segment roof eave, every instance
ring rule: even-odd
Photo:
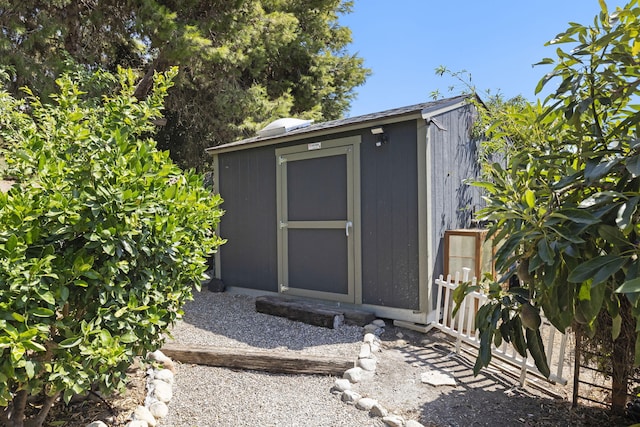
[[[298,140],[302,138],[318,137],[343,132],[353,131],[374,126],[378,126],[390,124],[413,119],[423,119],[427,120],[431,117],[442,114],[460,107],[468,102],[469,96],[459,96],[451,99],[450,103],[438,104],[430,107],[408,111],[404,113],[388,116],[376,117],[374,113],[372,118],[365,118],[369,115],[364,115],[362,120],[335,126],[321,127],[322,123],[316,124],[308,128],[304,128],[293,131],[284,135],[279,135],[263,137],[256,136],[249,138],[222,145],[206,148],[205,152],[209,154],[219,154],[233,151],[237,151],[269,145],[273,145]]]

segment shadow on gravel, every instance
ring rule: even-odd
[[[553,427],[576,426],[627,426],[629,421],[620,417],[612,418],[606,413],[596,408],[582,407],[572,410],[569,402],[538,397],[515,395],[508,396],[502,391],[488,391],[480,389],[469,389],[467,390],[452,390],[433,401],[425,404],[421,407],[420,422],[426,426],[450,426],[454,427],[481,426],[536,426]]]
[[[289,350],[299,351],[313,347],[340,344],[359,343],[362,339],[362,328],[344,325],[336,329],[331,329],[314,326],[284,318],[255,312],[255,298],[244,295],[233,294],[228,292],[216,293],[204,290],[200,292],[194,292],[194,300],[187,303],[184,307],[183,325],[177,325],[172,333],[178,342],[187,344],[218,345],[224,347],[226,339],[245,344],[252,347],[267,349],[283,348]]]
[[[477,376],[472,375],[474,363],[471,356],[456,355],[452,344],[435,334],[423,335],[419,343],[399,348],[407,363],[420,368],[421,371],[436,370],[450,374],[456,379],[457,387],[439,387],[440,393],[437,397],[421,405],[418,416],[424,426],[542,426],[549,427],[572,426],[625,426],[631,422],[623,417],[613,417],[600,408],[583,406],[572,408],[570,402],[545,396],[530,389],[519,387],[517,380],[500,370],[491,367],[483,369]]]

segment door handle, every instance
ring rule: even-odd
[[[354,226],[352,221],[347,221],[345,227],[345,233],[348,238],[349,236],[349,228]]]

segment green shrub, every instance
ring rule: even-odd
[[[96,384],[105,393],[122,387],[133,358],[161,345],[164,333],[180,314],[182,305],[192,297],[192,287],[198,288],[206,269],[206,259],[223,241],[213,233],[222,213],[219,207],[221,199],[204,188],[201,177],[190,171],[181,171],[147,136],[154,132],[153,121],[161,117],[162,103],[176,70],[156,76],[153,93],[143,102],[134,98],[134,75],[121,69],[116,76],[103,73],[92,75],[89,81],[67,76],[58,79],[59,92],[48,105],[28,91],[29,105],[0,91],[0,133],[8,175],[17,181],[10,191],[0,195],[0,420],[11,426],[22,426],[28,397],[41,394],[46,400],[41,412],[24,425],[42,425],[50,406],[60,395],[67,401],[76,393],[83,393]],[[104,95],[94,96],[99,87]],[[85,86],[93,95],[82,91]]]

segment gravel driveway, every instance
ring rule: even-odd
[[[286,375],[184,364],[178,364],[173,399],[169,405],[169,415],[161,421],[160,427],[291,426],[313,426],[322,427],[345,426],[382,426],[380,419],[371,418],[368,414],[342,402],[329,392],[336,378],[330,376]],[[329,358],[333,356],[351,356],[356,360],[362,339],[362,328],[349,326],[332,329],[323,328],[255,312],[254,298],[228,293],[212,293],[203,289],[185,308],[185,317],[171,330],[174,340],[169,342],[227,347],[291,350],[307,354],[321,354]]]

